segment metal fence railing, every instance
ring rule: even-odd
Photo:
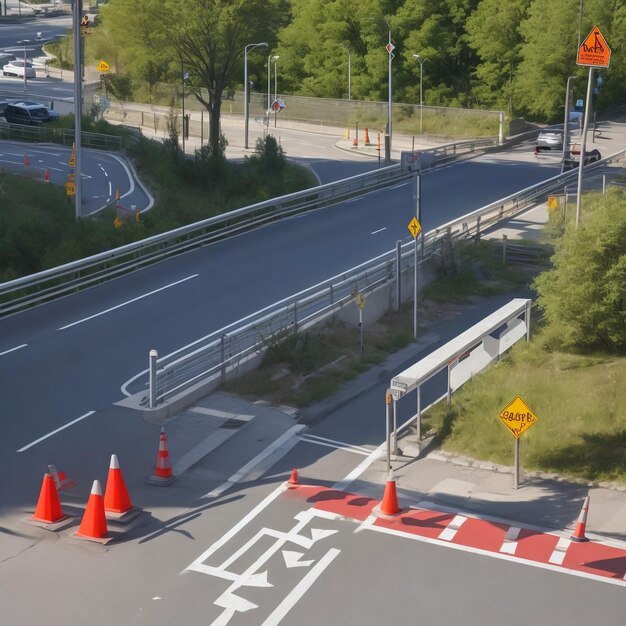
[[[0,284],[0,315],[17,311],[105,281],[222,238],[230,236],[284,217],[334,204],[357,197],[409,178],[410,174],[402,170],[401,165],[392,165],[363,174],[241,208],[129,244],[118,248]],[[478,148],[493,144],[492,140],[478,140],[436,147],[428,164],[434,166],[462,154],[475,153]]]
[[[355,291],[365,294],[390,281],[398,280],[398,274],[414,271],[414,243],[402,246],[400,268],[396,268],[396,249],[392,250],[369,261],[298,293],[212,334],[207,335],[190,345],[157,359],[153,378],[155,385],[150,391],[150,406],[165,402],[198,382],[214,377],[223,381],[228,373],[233,374],[248,359],[290,334],[322,321],[353,300]],[[420,263],[443,251],[445,247],[463,239],[479,238],[482,232],[502,221],[511,218],[575,179],[578,172],[570,171],[527,188],[445,224],[425,234],[421,242]],[[598,169],[624,158],[626,151],[621,152],[586,167],[586,171]]]
[[[75,133],[73,129],[59,128],[53,128],[46,126],[29,126],[18,124],[0,123],[0,139],[38,143],[58,143],[70,147],[74,141]],[[124,147],[122,137],[90,132],[81,132],[82,147],[86,148],[116,151],[122,151]]]

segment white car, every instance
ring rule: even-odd
[[[3,76],[11,76],[31,78],[36,78],[36,72],[32,64],[33,63],[16,60],[8,63],[3,66]]]

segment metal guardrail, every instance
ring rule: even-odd
[[[247,359],[261,352],[290,334],[322,321],[353,300],[355,291],[365,294],[390,281],[398,281],[398,273],[413,272],[414,244],[409,242],[402,247],[400,267],[396,268],[396,249],[392,250],[358,266],[311,287],[200,339],[190,345],[157,359],[153,379],[155,383],[150,392],[151,407],[168,400],[198,382],[214,377],[224,380],[227,373],[236,371]],[[497,201],[460,218],[451,221],[425,234],[421,242],[420,263],[439,253],[443,253],[446,246],[463,239],[478,238],[486,229],[514,216],[576,178],[577,171],[561,174]],[[626,150],[586,167],[587,172],[624,158]]]
[[[274,220],[337,203],[368,193],[409,178],[410,174],[401,170],[401,165],[393,165],[374,171],[248,206],[82,259],[24,277],[0,284],[0,315],[21,310],[122,275],[214,241],[263,225]],[[479,140],[441,146],[433,150],[430,167],[464,154],[473,154],[479,149],[493,144],[493,140]]]
[[[4,123],[0,122],[0,139],[38,143],[48,142],[71,146],[74,141],[74,129],[54,128],[46,126],[32,126]],[[88,132],[81,132],[82,146],[86,148],[116,151],[122,151],[124,147],[123,139],[117,136]]]

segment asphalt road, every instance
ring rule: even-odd
[[[273,225],[210,246],[32,310],[0,320],[0,389],[3,399],[4,430],[0,445],[0,465],[10,464],[37,483],[44,455],[33,466],[39,444],[29,449],[27,464],[17,450],[91,411],[99,411],[122,398],[121,386],[147,366],[148,351],[155,347],[162,355],[174,350],[278,300],[393,248],[397,240],[411,237],[406,227],[413,214],[410,186],[404,185]],[[494,156],[467,162],[425,175],[423,185],[424,203],[423,218],[426,230],[555,173],[555,166],[527,165],[520,151],[519,164],[508,155],[501,164]],[[76,437],[76,426],[63,431],[57,438]],[[10,488],[7,472],[0,472],[0,487]]]
[[[117,191],[120,195],[119,205],[129,209],[134,205],[141,211],[151,208],[153,202],[152,198],[137,178],[134,169],[124,157],[114,153],[84,149],[82,164],[83,194],[82,211],[84,216],[91,215],[115,203]],[[62,185],[67,181],[69,175],[74,169],[68,165],[70,159],[71,149],[57,144],[27,144],[20,142],[0,141],[0,166],[7,171],[29,176],[40,181],[44,180],[45,172],[48,172],[51,184]]]
[[[240,574],[270,548],[272,536],[290,531],[307,504],[281,497],[256,510],[294,466],[306,468],[307,475],[330,484],[352,472],[364,457],[345,447],[337,451],[302,441],[254,483],[242,483],[216,500],[205,495],[242,465],[242,443],[224,446],[164,493],[153,489],[142,504],[152,512],[125,542],[108,551],[96,545],[69,546],[65,541],[44,541],[6,560],[0,572],[4,614],[12,624],[28,624],[45,619],[54,624],[103,623],[225,623],[224,611],[238,613],[232,624],[279,623],[377,623],[420,616],[429,624],[449,624],[453,619],[472,625],[564,622],[581,626],[594,617],[594,606],[602,605],[602,624],[622,624],[624,590],[470,553],[456,552],[365,529],[356,534],[353,522],[315,518],[315,527],[328,532],[309,547],[295,543],[284,548],[303,556],[273,554],[267,561],[269,586],[246,585],[238,600],[225,593],[230,581],[187,569],[208,550],[223,544],[219,555]],[[153,463],[154,445],[145,439],[146,425],[110,404],[121,397],[120,385],[145,367],[150,347],[164,353],[295,291],[393,247],[396,240],[410,237],[405,227],[413,213],[410,187],[405,185],[242,235],[31,311],[0,320],[0,385],[3,435],[0,441],[0,509],[6,514],[32,507],[46,464],[54,462],[71,471],[79,467],[93,475],[111,450],[145,467]],[[556,172],[555,161],[529,159],[527,147],[505,155],[484,157],[427,174],[423,180],[424,222],[428,229]],[[375,388],[315,427],[310,433],[370,450],[381,441],[380,409],[381,388]],[[264,527],[274,532],[253,547],[244,543]],[[0,519],[0,534],[19,544],[21,537]],[[323,563],[308,577],[308,566],[294,564],[293,558]],[[19,594],[26,582],[37,594],[35,598]],[[244,599],[260,606],[241,614]],[[57,601],[69,588],[76,595],[68,602]]]

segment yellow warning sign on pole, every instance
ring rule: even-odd
[[[75,144],[74,145],[73,143],[71,152],[70,157],[67,164],[71,167],[75,167],[76,163]]]
[[[411,233],[411,234],[415,240],[422,228],[420,223],[415,216],[413,218],[409,223],[407,227]]]
[[[500,412],[499,417],[517,439],[527,430],[537,422],[537,417],[520,396],[518,395],[511,403]]]
[[[66,194],[69,196],[75,196],[76,194],[75,186],[75,182],[71,181],[67,181],[65,184],[66,190]]]
[[[558,202],[556,196],[548,196],[547,205],[548,209],[554,209],[558,208]]]
[[[108,72],[110,71],[110,67],[108,63],[106,61],[102,60],[101,60],[97,66],[97,70],[101,72]]]

